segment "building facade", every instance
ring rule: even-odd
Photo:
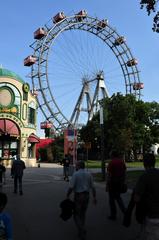
[[[24,82],[18,75],[4,68],[0,68],[0,157],[4,162],[5,166],[10,166],[11,162],[13,158],[13,155],[20,154],[21,159],[25,161],[26,166],[36,166],[36,145],[39,141],[39,139],[36,135],[37,121],[36,117],[37,115],[37,107],[36,92],[30,91],[30,87],[28,83]]]

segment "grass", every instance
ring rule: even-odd
[[[101,168],[101,161],[99,160],[100,161],[94,160],[89,160],[84,163],[86,163],[86,167],[89,168]]]
[[[137,180],[144,171],[145,170],[135,170],[131,171],[127,171],[126,181],[128,186],[128,188],[133,189],[137,181]],[[100,173],[93,173],[93,177],[96,182],[101,182],[105,183],[102,181],[102,174]]]
[[[86,162],[86,167],[89,168],[101,168],[101,161],[100,160],[96,161],[98,160],[89,160],[87,161]],[[126,165],[128,167],[137,167],[135,168],[143,167],[143,163],[141,162],[127,162]],[[108,159],[105,164],[107,165],[109,161]]]
[[[127,175],[126,179],[128,186],[128,187],[132,189],[135,186],[136,182],[140,175],[144,172],[143,163],[142,161],[137,161],[139,162],[126,162],[127,169],[128,168],[136,168],[136,171],[135,169],[131,171],[127,171]],[[99,160],[90,160],[86,161],[86,167],[89,168],[97,168],[101,169],[101,161]],[[102,173],[100,172],[98,173],[93,173],[94,180],[97,182],[102,182]],[[159,168],[159,156],[157,156],[156,159],[156,167]],[[105,163],[106,167],[109,161],[109,160]],[[139,168],[143,168],[143,170],[139,170]]]
[[[89,168],[101,168],[101,161],[99,160],[89,160],[87,161],[86,162],[86,167]],[[142,168],[143,166],[143,162],[141,161],[137,161],[139,162],[126,162],[127,169],[128,168]],[[159,157],[157,157],[156,160],[156,167],[159,167]],[[108,164],[109,160],[107,160],[106,162],[106,166]]]

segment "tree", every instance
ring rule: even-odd
[[[105,99],[104,104],[104,132],[105,140],[104,138],[105,150],[105,155],[107,158],[112,149],[122,151],[125,155],[128,160],[133,152],[134,157],[137,158],[137,154],[140,152],[150,151],[149,150],[153,143],[159,143],[159,104],[155,102],[149,103],[144,102],[140,100],[136,100],[135,96],[129,95],[124,96],[119,93],[115,95],[108,99]],[[94,146],[94,139],[99,139],[100,144],[101,130],[99,124],[99,112],[93,118],[86,126],[82,128],[80,132],[82,140],[92,142],[92,146]],[[95,151],[97,150],[95,147]]]
[[[141,0],[140,2],[141,8],[142,10],[145,6],[146,8],[146,10],[149,16],[152,12],[156,12],[157,6],[157,4],[158,0]],[[152,30],[155,32],[159,33],[159,11],[157,11],[157,12],[153,19],[153,25]]]
[[[98,155],[99,151],[98,146],[99,148],[101,139],[100,141],[101,132],[99,124],[99,114],[97,114],[93,116],[92,120],[88,122],[86,126],[79,130],[79,131],[80,138],[84,143],[91,142],[91,149],[89,151],[89,155],[93,156],[96,159],[98,159]],[[85,148],[81,149],[84,150],[84,149]]]
[[[55,141],[52,143],[53,159],[54,162],[61,162],[64,156],[64,139],[63,134],[57,137],[55,137]]]

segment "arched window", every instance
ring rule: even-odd
[[[28,108],[28,124],[33,125],[35,125],[36,119],[36,103],[32,101],[32,102],[29,103]]]

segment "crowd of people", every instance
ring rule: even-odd
[[[153,153],[148,153],[144,155],[143,162],[145,170],[138,179],[130,197],[130,199],[127,206],[124,202],[121,194],[127,190],[123,188],[126,184],[126,165],[121,154],[116,151],[112,151],[111,155],[111,159],[107,167],[106,188],[106,192],[108,193],[110,214],[107,219],[111,221],[116,221],[117,217],[117,209],[119,208],[123,216],[123,220],[122,224],[126,227],[130,227],[133,210],[135,212],[136,220],[142,227],[140,239],[149,240],[159,240],[159,183],[158,185],[159,177],[159,169],[155,168],[155,157]],[[68,188],[66,194],[66,199],[70,199],[72,193],[74,193],[73,204],[73,216],[76,227],[77,227],[79,239],[85,240],[87,232],[86,225],[86,215],[90,199],[90,193],[92,193],[93,202],[96,206],[97,202],[97,197],[96,190],[92,175],[89,171],[85,169],[85,161],[77,161],[76,169],[71,177],[69,179],[69,162],[66,155],[63,161],[64,169],[64,180],[69,181]],[[12,240],[12,226],[10,216],[4,210],[7,203],[7,196],[3,191],[3,184],[5,184],[5,168],[1,160],[0,165],[0,182],[1,186],[0,197],[0,239]],[[14,179],[14,193],[22,195],[23,193],[22,184],[23,172],[25,168],[25,163],[20,158],[18,154],[12,164],[11,171],[11,175]]]
[[[158,185],[159,177],[159,169],[155,168],[155,157],[153,153],[146,153],[143,157],[143,163],[145,168],[145,172],[140,176],[132,192],[128,205],[126,207],[121,195],[121,194],[127,191],[126,184],[126,166],[121,154],[116,151],[112,151],[111,160],[107,167],[106,192],[108,192],[109,199],[110,215],[108,216],[108,220],[115,221],[117,217],[117,209],[116,202],[123,215],[123,224],[126,228],[130,226],[132,213],[134,209],[137,222],[141,225],[141,231],[139,239],[150,240],[159,240],[159,183]],[[92,191],[93,199],[95,204],[97,203],[96,196],[96,191],[92,176],[89,172],[85,170],[85,163],[82,161],[78,161],[76,170],[71,178],[68,190],[66,196],[69,200],[71,192],[74,192],[74,221],[77,227],[79,238],[82,240],[86,240],[86,230],[85,226],[86,212],[88,207],[89,199],[89,192]]]

